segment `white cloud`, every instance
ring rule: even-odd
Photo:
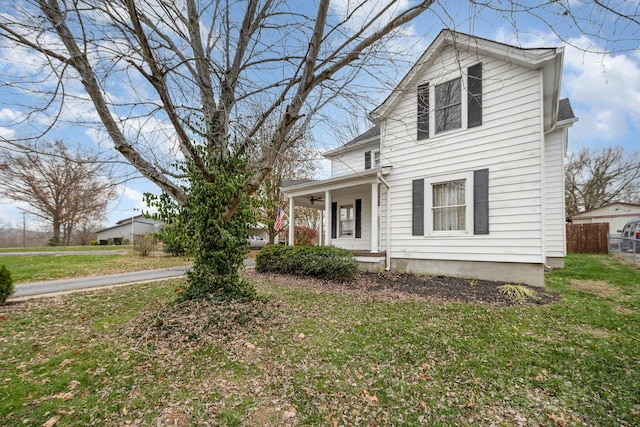
[[[597,41],[585,36],[569,39],[563,44],[554,33],[535,30],[527,31],[518,36],[501,28],[496,35],[497,40],[526,47],[548,47],[564,45],[565,51],[562,87],[562,96],[568,97],[579,120],[571,130],[571,140],[584,145],[599,145],[598,141],[613,145],[621,144],[633,149],[638,149],[635,136],[640,130],[640,55],[636,52],[630,54],[624,53],[605,53]]]

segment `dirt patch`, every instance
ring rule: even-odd
[[[570,281],[572,289],[581,291],[586,292],[599,296],[608,296],[617,294],[620,292],[619,289],[614,286],[601,281],[581,280],[574,279]]]
[[[245,274],[255,280],[266,282],[274,282],[313,290],[317,292],[346,293],[378,299],[420,298],[435,301],[482,303],[501,306],[522,305],[539,305],[553,303],[559,299],[559,295],[542,288],[537,288],[520,285],[535,291],[535,296],[518,300],[503,293],[499,288],[507,283],[502,282],[460,278],[445,276],[433,276],[391,272],[379,273],[360,272],[353,282],[341,283],[296,276],[257,273],[253,270],[247,270]]]

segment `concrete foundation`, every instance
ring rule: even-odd
[[[544,286],[544,264],[510,263],[488,262],[433,260],[407,259],[391,258],[391,270],[395,271],[421,274],[440,275],[469,278],[473,278],[481,280],[500,281],[516,284],[520,283],[540,287]]]
[[[364,257],[356,256],[356,260],[358,261],[358,268],[360,271],[364,271],[378,273],[385,271],[385,258],[377,257]]]
[[[553,269],[564,269],[564,257],[548,257],[546,262],[548,266],[552,268]]]

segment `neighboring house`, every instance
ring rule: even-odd
[[[138,235],[146,235],[158,231],[165,224],[161,221],[157,221],[149,218],[145,218],[142,214],[137,216],[118,221],[115,226],[104,229],[97,232],[97,241],[105,240],[112,244],[114,238],[132,241],[133,236]]]
[[[289,217],[293,218],[295,205],[319,208],[326,219],[322,243],[355,250],[363,268],[470,277],[543,286],[545,266],[563,268],[565,253],[564,160],[568,138],[568,129],[576,120],[568,100],[559,100],[564,48],[524,49],[444,29],[387,99],[369,115],[375,127],[339,148],[324,154],[332,163],[332,176],[328,179],[282,187],[289,200]],[[289,244],[293,244],[293,229],[289,229]]]
[[[615,234],[619,232],[629,220],[640,216],[640,204],[635,204],[620,202],[617,202],[572,215],[570,218],[571,223],[575,224],[596,223],[609,223],[609,234]]]

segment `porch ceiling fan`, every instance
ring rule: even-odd
[[[310,204],[314,205],[314,202],[319,201],[323,201],[323,198],[321,197],[316,197],[312,195],[308,197]]]

